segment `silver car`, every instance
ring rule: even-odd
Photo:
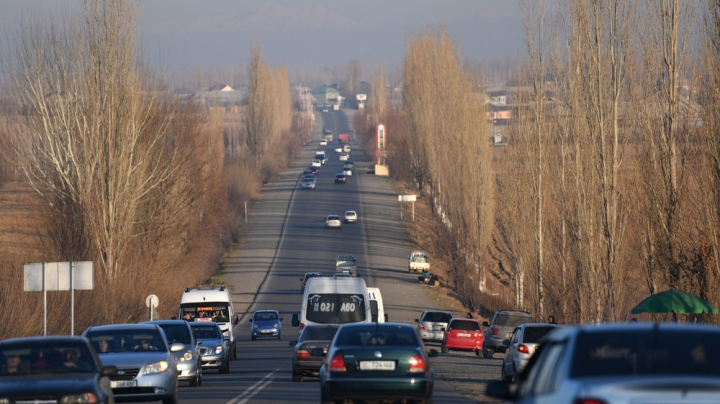
[[[229,337],[224,339],[222,332],[217,323],[211,322],[196,322],[190,324],[194,336],[199,346],[198,349],[202,362],[202,369],[218,369],[220,373],[229,373],[230,368],[229,363]]]
[[[453,317],[452,313],[448,311],[436,310],[425,310],[419,319],[415,319],[417,326],[417,331],[423,341],[427,341],[442,342],[444,338],[445,333],[443,330],[447,328],[450,321]]]
[[[186,347],[183,351],[174,353],[176,360],[178,372],[178,379],[182,381],[189,381],[191,387],[196,387],[202,385],[202,363],[192,331],[187,320],[162,320],[152,321],[152,323],[158,324],[163,330],[167,338],[168,344],[181,343]]]
[[[552,403],[562,404],[585,403],[621,404],[642,403],[651,404],[700,403],[718,403],[720,396],[720,327],[713,325],[667,323],[626,323],[559,327],[549,333],[517,379],[517,387],[511,389],[507,381],[493,381],[488,384],[486,394],[492,397],[523,403]]]
[[[182,352],[185,346],[179,343],[168,345],[163,331],[157,324],[143,323],[141,324],[118,324],[90,327],[83,334],[94,346],[104,366],[115,366],[118,374],[110,375],[111,388],[116,401],[153,401],[162,400],[163,404],[178,404],[178,381],[174,353]]]
[[[519,326],[514,330],[510,339],[503,341],[503,345],[507,346],[501,369],[501,376],[502,380],[513,381],[516,375],[522,371],[538,346],[538,342],[549,332],[560,325],[555,324],[537,323],[528,323]]]
[[[301,187],[304,189],[315,189],[316,185],[316,183],[315,178],[303,178],[301,182]]]
[[[505,352],[506,348],[503,342],[511,337],[513,331],[519,326],[526,323],[531,323],[535,322],[531,314],[523,311],[501,310],[497,310],[494,314],[490,323],[486,322],[481,323],[486,329],[483,342],[483,357],[488,358],[493,358],[495,352]]]
[[[328,215],[326,218],[325,223],[325,227],[328,228],[341,228],[342,225],[340,217],[337,215]]]

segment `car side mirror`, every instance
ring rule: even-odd
[[[311,356],[325,356],[326,354],[326,353],[323,348],[316,348],[311,350]]]
[[[300,281],[303,281],[303,278],[299,278]]]
[[[184,349],[185,349],[185,345],[183,343],[177,342],[175,342],[171,344],[170,349],[171,352],[178,352]]]
[[[103,366],[101,371],[101,375],[104,376],[109,376],[116,375],[118,371],[118,368],[115,366]]]
[[[239,322],[239,318],[237,314],[235,314],[234,316],[233,314],[232,321],[233,325],[237,325]]]
[[[297,341],[289,341],[289,346],[295,346],[297,343]]]
[[[252,319],[251,317],[248,321],[251,323],[252,323]]]
[[[432,357],[437,357],[438,355],[438,351],[435,349],[430,349],[428,353],[429,356]]]
[[[482,324],[483,327],[489,327],[489,323],[487,321],[483,321]]]
[[[291,324],[294,328],[295,327],[299,326],[298,314],[296,313],[294,314],[292,314]]]
[[[417,319],[413,320],[417,323],[419,323],[419,319]]]
[[[510,346],[510,341],[508,340],[504,340],[503,339],[502,344],[507,347]]]
[[[513,399],[513,395],[511,392],[509,383],[501,381],[494,380],[487,383],[485,394],[488,396],[505,400]]]
[[[384,318],[385,322],[389,322],[389,319],[388,314],[384,314]]]

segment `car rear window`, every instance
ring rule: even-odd
[[[429,322],[449,323],[452,318],[452,314],[448,313],[438,312],[428,312],[425,316],[422,321]]]
[[[450,323],[448,328],[454,330],[458,330],[479,331],[481,326],[475,321],[471,321],[455,320]]]
[[[523,342],[530,343],[536,343],[550,331],[558,327],[541,326],[536,327],[525,327],[523,335]]]
[[[419,345],[416,334],[412,328],[401,327],[391,330],[384,327],[379,330],[373,329],[355,328],[345,329],[337,336],[336,345],[380,346],[384,345],[391,346],[415,346]]]
[[[187,322],[182,324],[159,324],[165,333],[169,344],[171,344],[175,342],[179,342],[185,344],[191,344],[191,336],[188,327]]]
[[[571,378],[608,376],[649,375],[663,375],[720,376],[720,346],[717,342],[720,338],[720,332],[703,332],[683,330],[610,330],[606,332],[579,333],[575,348],[570,373]]]
[[[511,314],[499,313],[495,318],[493,324],[494,326],[509,327],[517,327],[523,324],[534,322],[533,321],[532,317],[524,315]]]

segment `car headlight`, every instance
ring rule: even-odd
[[[61,404],[83,404],[98,403],[98,398],[92,393],[82,393],[84,394],[79,394],[64,396],[60,401]],[[0,400],[0,404],[4,402],[3,400]]]
[[[11,402],[9,398],[2,397],[1,399],[0,397],[0,404],[11,404]]]
[[[278,323],[274,323],[273,326],[273,328],[277,328],[278,327]]]
[[[183,361],[188,361],[192,360],[194,356],[191,350],[189,350],[184,353],[184,354],[180,359],[181,363]]]
[[[155,374],[164,372],[168,370],[169,366],[167,361],[160,361],[155,363],[151,364],[145,366],[142,374]]]
[[[223,350],[223,346],[221,345],[219,345],[215,347],[215,354],[221,354]]]
[[[258,329],[259,327],[259,325],[258,324],[254,324],[254,328]]]
[[[224,331],[223,331],[222,335],[225,336],[230,336],[230,331],[228,330]]]

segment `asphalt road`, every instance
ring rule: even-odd
[[[407,255],[410,249],[403,234],[397,195],[387,178],[372,175],[373,162],[358,153],[352,154],[357,170],[345,184],[334,184],[334,174],[341,171],[342,165],[332,143],[325,147],[318,146],[323,126],[332,129],[335,135],[351,131],[347,111],[330,111],[319,117],[313,141],[304,148],[297,162],[266,190],[251,218],[252,224],[246,243],[235,256],[230,257],[225,278],[242,321],[236,326],[238,359],[231,363],[231,372],[223,376],[212,371],[205,372],[202,386],[193,389],[181,382],[180,400],[184,403],[227,404],[296,402],[301,403],[318,402],[320,398],[318,382],[308,377],[304,383],[292,383],[291,378],[291,348],[288,343],[298,335],[298,329],[290,326],[291,314],[299,312],[301,296],[299,278],[307,271],[333,272],[337,254],[348,253],[356,255],[359,275],[364,278],[369,286],[378,286],[382,292],[386,311],[391,321],[413,322],[425,308],[441,308],[430,296],[430,287],[417,283],[417,277],[407,273]],[[477,358],[474,353],[453,352],[435,357],[432,362],[436,370],[435,403],[458,403],[487,402],[482,394],[485,381],[499,378],[499,359]],[[283,339],[250,340],[248,314],[261,309],[277,309],[283,318]],[[308,166],[316,150],[327,150],[330,160],[322,167],[314,190],[300,189],[298,178],[303,169]],[[356,210],[359,215],[359,224],[343,224],[342,229],[324,229],[324,218],[329,214],[343,215],[346,210]]]

